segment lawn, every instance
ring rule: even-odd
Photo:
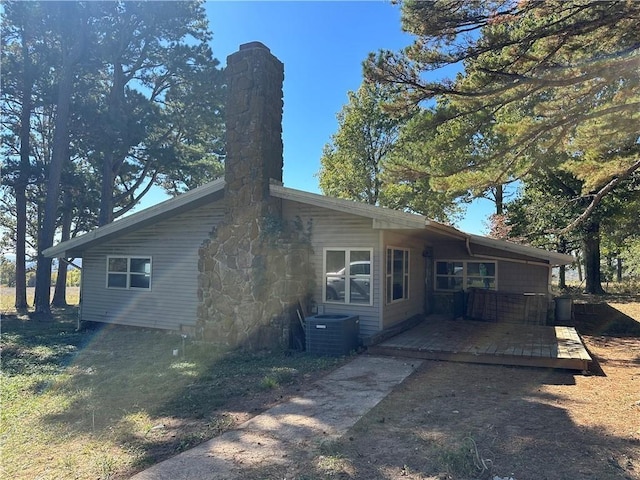
[[[0,433],[1,443],[0,478],[31,479],[121,479],[234,427],[288,397],[302,393],[317,378],[347,361],[279,351],[225,353],[211,345],[165,332],[126,327],[96,326],[78,332],[76,307],[55,311],[55,322],[36,321],[28,316],[11,314],[2,318],[2,349]],[[428,361],[339,440],[322,446],[317,452],[306,447],[290,454],[294,467],[282,469],[270,465],[247,473],[246,479],[376,479],[404,478],[419,480],[511,477],[521,480],[584,478],[640,479],[640,296],[629,295],[599,300],[600,310],[587,309],[586,320],[577,325],[598,366],[590,376],[564,371]]]
[[[76,331],[76,308],[56,311],[54,322],[35,321],[26,316],[9,315],[2,319],[1,425],[2,453],[0,477],[18,479],[92,478],[97,479],[126,478],[133,472],[189,448],[238,424],[296,391],[300,384],[335,367],[345,360],[314,357],[289,352],[225,353],[209,344],[195,342],[177,335],[159,331],[122,327],[106,326]]]

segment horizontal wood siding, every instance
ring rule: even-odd
[[[466,249],[464,241],[452,238],[447,240],[446,242],[436,242],[433,244],[434,254],[434,260],[445,260],[456,259],[465,260],[470,258]]]
[[[500,291],[516,293],[548,293],[549,272],[549,268],[545,266],[515,263],[509,262],[498,262],[498,283]]]
[[[539,264],[542,260],[508,252],[475,245],[471,244],[471,251],[475,256],[469,256],[463,241],[452,239],[448,243],[434,243],[434,261],[444,260],[482,261],[483,255],[497,262],[498,273],[497,277],[498,291],[517,293],[547,293],[549,279],[547,266]]]
[[[176,330],[182,325],[193,326],[196,322],[198,269],[198,250],[203,241],[207,239],[213,227],[220,222],[224,214],[222,201],[211,205],[204,206],[124,236],[85,252],[83,259],[83,269],[82,316],[83,320]],[[106,289],[106,259],[108,255],[152,257],[151,291]]]
[[[377,332],[381,329],[381,290],[382,253],[380,247],[380,232],[372,229],[372,220],[354,215],[347,214],[287,200],[283,202],[283,217],[291,222],[299,217],[305,227],[311,219],[313,253],[312,260],[315,273],[313,299],[317,305],[324,307],[324,313],[344,313],[352,315],[358,315],[360,320],[360,336],[367,336]],[[327,247],[360,247],[373,249],[372,281],[373,305],[343,305],[331,303],[323,303],[322,288],[324,279],[323,264],[323,249]]]
[[[410,252],[410,261],[409,300],[386,304],[386,285],[384,281],[382,282],[384,303],[383,308],[383,330],[424,312],[425,298],[425,260],[422,253],[427,245],[424,239],[411,236],[404,235],[400,232],[385,231],[383,241],[385,256],[387,247],[409,248]],[[386,268],[383,262],[383,269]]]

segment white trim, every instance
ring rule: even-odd
[[[572,263],[574,260],[572,256],[529,246],[517,244],[509,241],[496,239],[463,232],[453,227],[426,219],[426,227],[448,236],[466,240],[466,246],[471,256],[491,258],[487,256],[471,254],[470,250],[469,241],[479,245],[485,246],[499,250],[510,252],[546,261],[553,265],[564,265]],[[514,259],[510,259],[507,257],[493,257],[502,260],[524,263],[535,263],[530,261]]]
[[[298,190],[271,183],[269,192],[275,197],[312,205],[337,211],[372,218],[372,229],[402,229],[431,230],[446,236],[469,241],[481,245],[546,261],[554,265],[571,264],[573,260],[572,256],[517,244],[508,241],[489,238],[463,232],[451,226],[431,220],[424,216],[350,200],[335,198]]]
[[[473,258],[471,259],[434,259],[434,291],[441,292],[450,292],[461,291],[459,290],[437,288],[438,283],[437,281],[438,277],[457,277],[454,275],[442,275],[437,273],[438,269],[437,267],[439,262],[448,263],[463,263],[462,278],[462,290],[467,291],[469,287],[467,286],[468,274],[467,263],[493,263],[495,275],[485,277],[494,279],[494,287],[488,290],[498,291],[498,260],[483,261],[480,259]],[[478,276],[472,275],[470,277],[476,277]]]
[[[341,199],[293,189],[274,183],[270,183],[270,194],[275,197],[372,219],[372,229],[404,229],[425,230],[503,251],[517,254],[548,262],[553,266],[571,264],[574,260],[572,256],[495,239],[465,233],[453,227],[430,220],[421,215],[386,208],[349,200]],[[187,209],[195,208],[207,200],[211,195],[224,191],[225,181],[223,177],[195,189],[94,230],[78,237],[62,242],[43,251],[45,257],[70,257],[98,243],[106,241],[113,237],[170,217]],[[509,261],[518,261],[514,259],[503,258]]]
[[[516,244],[508,241],[495,239],[472,234],[468,234],[470,241],[476,244],[523,255],[535,258],[547,260],[551,265],[565,265],[573,262],[573,257],[569,255],[558,253],[523,245]]]
[[[323,247],[322,290],[322,303],[326,304],[335,305],[362,306],[373,306],[373,299],[375,294],[374,289],[374,258],[373,253],[374,249],[370,247],[341,247]],[[369,303],[357,302],[350,302],[350,282],[346,281],[352,277],[348,272],[351,261],[351,252],[356,251],[369,253],[370,270],[369,275]],[[327,251],[345,252],[345,267],[344,301],[334,300],[327,299],[327,275],[334,272],[327,272]]]
[[[411,248],[389,245],[388,245],[385,247],[384,258],[384,300],[386,305],[391,305],[396,304],[410,300],[411,288]],[[388,257],[389,251],[395,251],[393,250],[401,251],[406,254],[406,259],[403,254],[403,283],[406,283],[406,295],[401,298],[389,300],[389,294],[387,281],[390,277],[392,281],[393,272],[388,272],[387,268],[388,266]],[[407,272],[404,271],[404,264],[406,260],[407,265]]]

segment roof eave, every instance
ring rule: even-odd
[[[367,204],[366,203],[326,196],[318,194],[294,189],[280,185],[273,182],[270,186],[270,193],[275,197],[329,209],[340,212],[366,217],[383,224],[385,228],[416,229],[422,229],[425,227],[426,217],[419,215]]]
[[[551,265],[555,266],[571,264],[574,260],[572,256],[528,246],[518,244],[502,240],[485,237],[472,234],[468,234],[470,241],[476,244],[499,249],[517,254],[545,260]]]
[[[208,197],[222,191],[225,185],[224,178],[219,178],[207,184],[184,193],[153,206],[101,227],[77,237],[58,244],[43,250],[43,256],[50,258],[67,258],[76,256],[84,250],[97,243],[108,239],[117,234],[121,234],[178,213],[187,208],[197,205]]]

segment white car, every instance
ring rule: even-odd
[[[350,264],[350,290],[351,302],[358,302],[360,303],[369,302],[371,291],[371,283],[370,261],[357,261]],[[326,282],[326,301],[332,301],[343,300],[345,296],[345,267],[335,272],[327,273]]]

